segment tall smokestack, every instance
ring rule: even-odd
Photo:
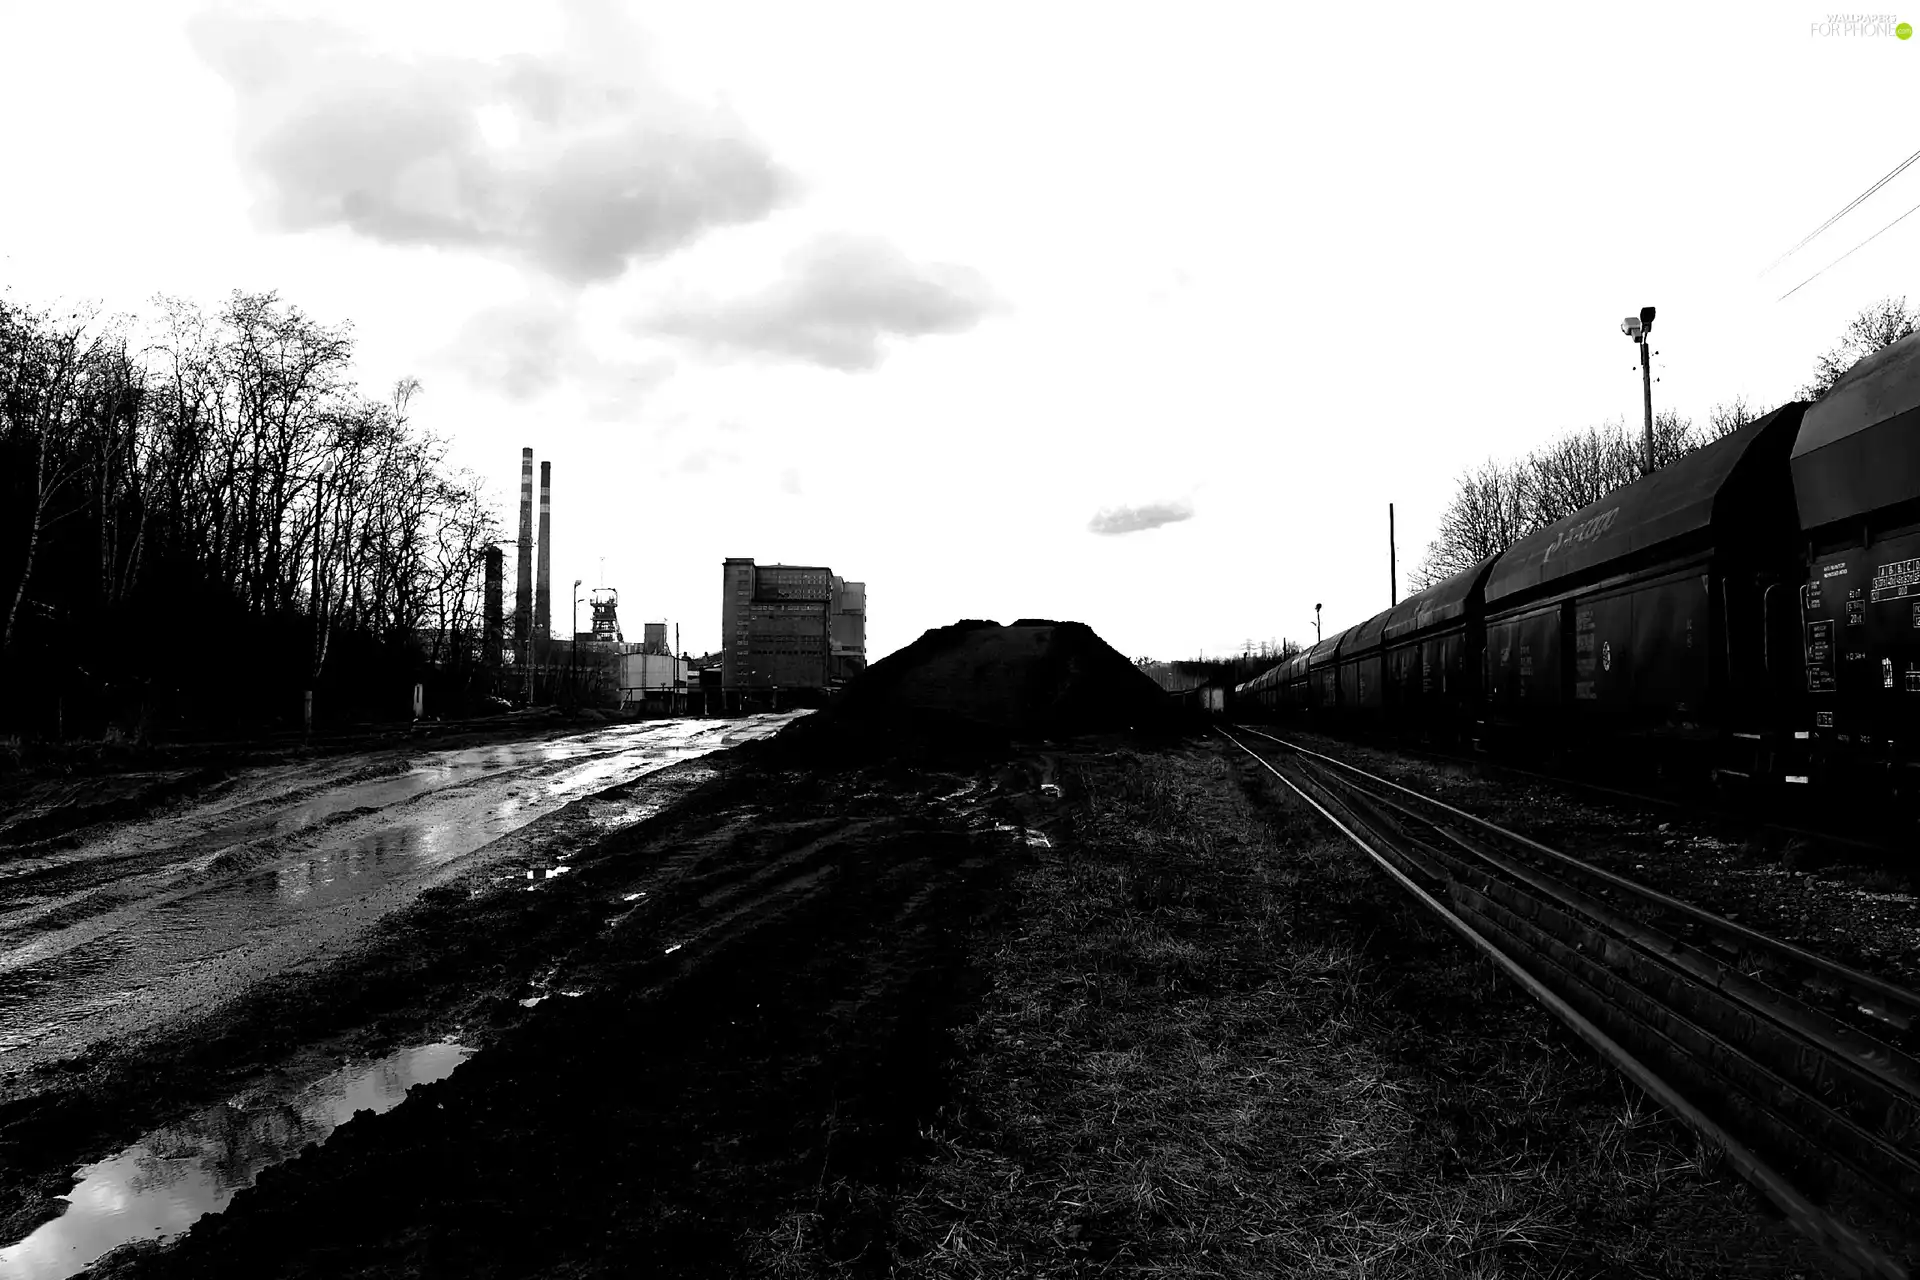
[[[515,636],[516,661],[524,667],[531,662],[531,637],[533,633],[533,567],[532,552],[533,530],[533,449],[523,448],[517,568]]]
[[[502,666],[504,637],[503,598],[504,554],[498,545],[487,547],[485,554],[485,584],[483,638],[483,667],[490,676],[497,674]]]
[[[540,465],[540,488],[537,593],[534,616],[534,629],[539,642],[543,647],[551,636],[551,500],[550,487],[551,463],[544,461]]]

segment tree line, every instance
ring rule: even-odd
[[[1303,646],[1291,640],[1255,640],[1247,639],[1237,651],[1185,660],[1165,661],[1144,657],[1134,659],[1135,666],[1167,691],[1178,692],[1214,681],[1237,685],[1298,654]]]
[[[446,442],[411,425],[408,412],[421,384],[405,378],[384,397],[367,396],[350,377],[355,348],[350,324],[324,324],[271,293],[234,292],[212,313],[179,298],[157,298],[150,313],[133,317],[28,305],[0,294],[0,724],[14,731],[96,732],[113,724],[138,732],[155,723],[254,724],[299,720],[302,690],[313,689],[322,716],[398,709],[413,679],[429,679],[444,698],[476,689],[485,550],[501,533],[478,476],[448,469]]]
[[[1565,518],[1641,476],[1642,436],[1618,420],[1571,431],[1518,459],[1504,462],[1492,458],[1460,475],[1422,562],[1410,573],[1410,588],[1417,592],[1477,564],[1529,534]],[[1861,358],[1920,329],[1920,312],[1901,298],[1884,299],[1861,310],[1835,345],[1816,359],[1814,377],[1797,391],[1798,400],[1817,401]],[[1706,423],[1698,425],[1670,410],[1656,414],[1653,426],[1653,464],[1659,468],[1752,422],[1771,410],[1738,397],[1712,406]]]

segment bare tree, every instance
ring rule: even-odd
[[[1814,378],[1799,391],[1799,398],[1810,401],[1821,399],[1854,364],[1864,357],[1914,333],[1920,326],[1920,310],[1910,309],[1904,297],[1883,299],[1862,309],[1854,318],[1837,344],[1816,359]]]
[[[318,680],[338,639],[352,639],[350,669],[337,678],[343,690],[375,686],[430,665],[459,666],[476,640],[487,544],[497,538],[498,523],[477,477],[448,474],[446,442],[414,430],[407,415],[420,383],[404,378],[383,401],[361,396],[349,378],[353,345],[348,326],[320,324],[271,293],[235,293],[212,315],[180,299],[156,298],[157,320],[141,346],[125,322],[22,306],[0,293],[0,661],[33,663],[45,679],[0,682],[0,717],[29,724],[65,692],[80,691],[98,707],[120,697],[114,682],[193,684],[247,710]]]
[[[1410,586],[1418,592],[1471,567],[1536,530],[1566,518],[1641,477],[1644,444],[1638,432],[1629,432],[1620,420],[1569,432],[1512,464],[1489,460],[1476,470],[1462,475],[1422,563],[1410,574]],[[1656,414],[1653,426],[1653,454],[1657,470],[1703,443],[1689,420],[1670,410]]]
[[[1421,591],[1501,551],[1529,531],[1529,502],[1526,477],[1519,467],[1489,459],[1478,468],[1461,474],[1454,495],[1441,515],[1438,532],[1428,547],[1424,560],[1411,571],[1409,581],[1413,591]]]
[[[1728,400],[1717,403],[1711,407],[1702,443],[1710,443],[1731,434],[1763,416],[1771,410],[1750,402],[1744,394],[1739,394]]]

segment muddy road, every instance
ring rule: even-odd
[[[415,1084],[444,1075],[472,1052],[453,1035],[506,984],[520,987],[565,938],[536,929],[508,940],[485,914],[449,931],[435,928],[435,908],[471,902],[525,902],[567,883],[575,854],[647,819],[716,777],[729,747],[771,736],[793,715],[726,721],[653,721],[479,745],[404,747],[228,770],[108,779],[121,794],[163,798],[118,821],[94,821],[103,807],[87,798],[12,810],[0,819],[0,1275],[64,1276],[122,1240],[170,1236],[360,1110],[388,1110]]]
[[[263,976],[318,962],[352,944],[367,925],[449,876],[472,874],[471,857],[506,835],[585,796],[779,728],[781,717],[742,722],[679,720],[610,726],[575,736],[441,751],[383,752],[244,771],[195,801],[140,821],[110,825],[23,849],[0,850],[0,1079],[41,1063],[75,1055],[99,1040],[126,1037],[239,994]],[[644,812],[644,797],[629,814],[607,813],[606,823]]]

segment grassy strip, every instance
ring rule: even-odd
[[[994,984],[976,1019],[960,1031],[959,1097],[922,1133],[930,1154],[887,1208],[893,1224],[888,1270],[903,1276],[1081,1275],[1120,1270],[1187,1276],[1803,1276],[1827,1273],[1823,1263],[1685,1130],[1663,1118],[1467,950],[1413,912],[1368,865],[1240,765],[1205,747],[1143,757],[1129,752],[1081,760],[1067,778],[1078,800],[1076,837],[1019,876],[1020,924],[982,963]],[[774,1275],[873,1269],[879,1258],[840,1263],[807,1239],[811,1209],[799,1207],[755,1237],[756,1255]],[[822,1197],[860,1195],[822,1182]]]

